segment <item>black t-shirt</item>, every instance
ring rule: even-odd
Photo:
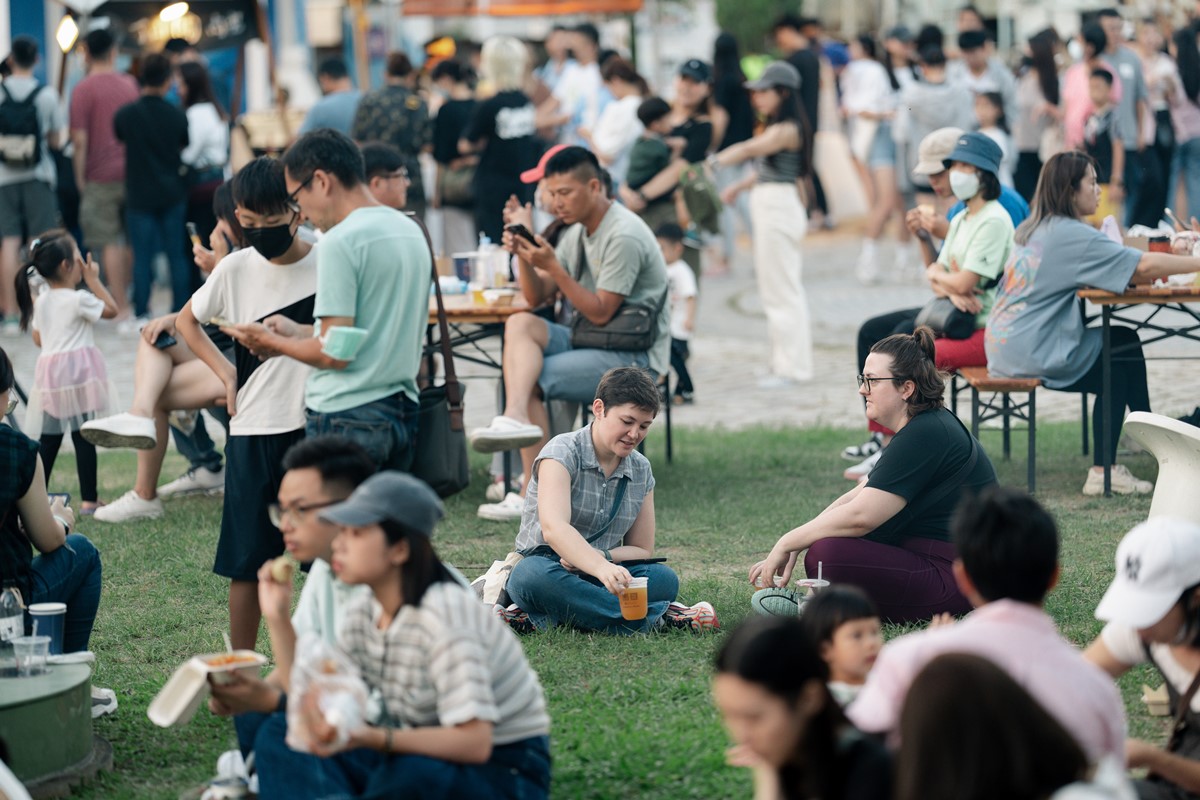
[[[519,90],[506,90],[476,104],[463,137],[472,142],[485,141],[476,174],[476,184],[498,183],[502,185],[519,184],[521,172],[535,167],[539,157],[535,137],[535,108],[527,96]]]
[[[817,129],[820,85],[820,61],[818,56],[812,49],[802,49],[791,54],[787,59],[799,72],[801,80],[799,91],[800,102],[808,119],[810,126],[813,130]]]
[[[459,158],[458,143],[469,123],[476,104],[475,99],[452,99],[445,102],[439,110],[434,122],[432,146],[434,159],[439,163],[445,165]]]
[[[688,140],[680,156],[690,164],[698,163],[704,160],[712,143],[713,133],[713,124],[707,119],[698,119],[693,117],[672,129],[669,135],[671,137],[682,137]]]
[[[27,493],[34,478],[40,445],[6,424],[0,424],[0,541],[0,589],[7,581],[16,581],[26,601],[30,603],[31,583],[32,545],[20,525],[16,502]]]
[[[186,187],[182,174],[181,153],[188,144],[188,120],[184,112],[161,97],[146,94],[138,100],[119,109],[114,118],[114,129],[118,139],[124,143],[129,156],[126,160],[126,206],[134,210],[157,211],[170,207],[186,199]]]
[[[908,422],[894,437],[868,478],[868,487],[898,495],[908,501],[906,507],[863,538],[887,544],[913,537],[949,541],[950,521],[964,491],[975,492],[997,482],[994,467],[980,446],[975,467],[961,482],[961,488],[950,491],[934,504],[918,509],[915,518],[912,511],[924,495],[944,485],[964,466],[971,453],[971,435],[949,410],[941,409],[923,412]]]
[[[729,120],[724,137],[716,150],[723,150],[732,145],[746,140],[752,137],[754,124],[754,113],[750,103],[748,92],[738,78],[733,75],[724,75],[714,86],[714,101],[727,112]]]
[[[890,800],[892,793],[892,759],[884,744],[876,738],[852,728],[847,728],[840,736],[832,762],[820,765],[821,769],[828,770],[833,786],[830,790],[828,800]],[[819,789],[803,776],[784,767],[780,774],[783,796],[789,800],[803,800],[816,795]]]
[[[1113,109],[1093,114],[1085,123],[1085,148],[1087,153],[1096,160],[1096,182],[1101,185],[1107,185],[1112,181],[1115,117]]]

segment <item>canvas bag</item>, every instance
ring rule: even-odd
[[[448,497],[465,489],[470,483],[467,443],[463,417],[463,401],[464,387],[457,379],[447,320],[430,235],[423,222],[412,214],[406,214],[421,228],[426,240],[431,260],[432,282],[435,290],[441,351],[443,359],[445,378],[441,386],[431,385],[420,391],[418,402],[418,428],[411,473],[425,482],[441,497]]]

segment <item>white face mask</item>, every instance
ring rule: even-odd
[[[955,197],[963,201],[969,200],[978,194],[980,187],[980,180],[977,174],[964,172],[954,170],[950,172],[950,184],[952,192]]]
[[[1085,56],[1083,45],[1078,39],[1072,38],[1067,44],[1067,52],[1073,62],[1081,61]]]

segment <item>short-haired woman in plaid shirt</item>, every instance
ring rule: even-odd
[[[430,800],[470,797],[545,800],[550,784],[549,721],[542,690],[518,640],[469,589],[454,579],[435,553],[430,538],[444,508],[428,485],[402,472],[382,472],[364,481],[346,501],[323,509],[319,517],[341,527],[333,545],[332,570],[343,583],[369,585],[372,594],[347,606],[338,645],[358,668],[376,703],[367,725],[348,732],[348,741],[341,741],[318,707],[319,688],[291,700],[305,720],[305,732],[295,731],[314,754],[297,752],[286,745],[286,718],[276,713],[260,729],[254,741],[261,799],[421,797]]]

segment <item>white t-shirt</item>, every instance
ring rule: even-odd
[[[689,341],[693,333],[684,326],[688,316],[686,300],[697,296],[698,290],[693,271],[682,259],[668,265],[667,270],[669,288],[671,338]]]
[[[93,326],[101,317],[104,310],[104,303],[88,290],[50,289],[41,294],[35,302],[31,323],[32,329],[38,331],[41,338],[41,350],[44,355],[66,352],[82,348],[95,346]]]
[[[337,632],[342,626],[345,611],[355,599],[369,597],[372,591],[364,584],[354,585],[346,584],[334,577],[328,563],[321,559],[315,559],[312,563],[292,617],[292,624],[297,638],[306,633],[315,633],[328,643],[337,644]]]
[[[608,169],[615,183],[619,185],[624,183],[629,164],[629,155],[633,144],[645,129],[637,117],[637,111],[642,101],[641,96],[632,95],[608,103],[600,115],[592,134],[592,141],[596,150],[614,159]]]
[[[569,144],[584,144],[576,138],[575,130],[582,127],[590,130],[594,129],[602,108],[602,96],[605,92],[598,63],[583,65],[573,61],[565,67],[553,94],[559,102],[559,112],[570,115],[568,122],[561,127],[560,141]]]
[[[1148,659],[1141,639],[1135,629],[1113,622],[1106,624],[1101,634],[1101,639],[1112,655],[1119,663],[1132,667],[1145,663]],[[1180,695],[1184,695],[1196,675],[1179,664],[1168,645],[1160,643],[1148,645],[1155,661],[1164,679],[1168,681]],[[1200,691],[1191,701],[1191,710],[1195,713],[1200,713]]]
[[[316,289],[316,246],[299,262],[287,265],[274,264],[261,256],[253,247],[247,247],[229,254],[217,264],[207,281],[191,298],[193,315],[202,323],[218,315],[236,324],[256,322],[278,313],[302,324],[312,324]],[[238,381],[237,408],[230,424],[230,435],[269,435],[297,430],[305,425],[304,390],[311,367],[295,359],[278,357],[261,361],[236,342],[234,349]]]
[[[212,103],[199,103],[187,109],[189,145],[181,152],[181,162],[199,169],[223,168],[228,161],[229,155],[229,127]]]

